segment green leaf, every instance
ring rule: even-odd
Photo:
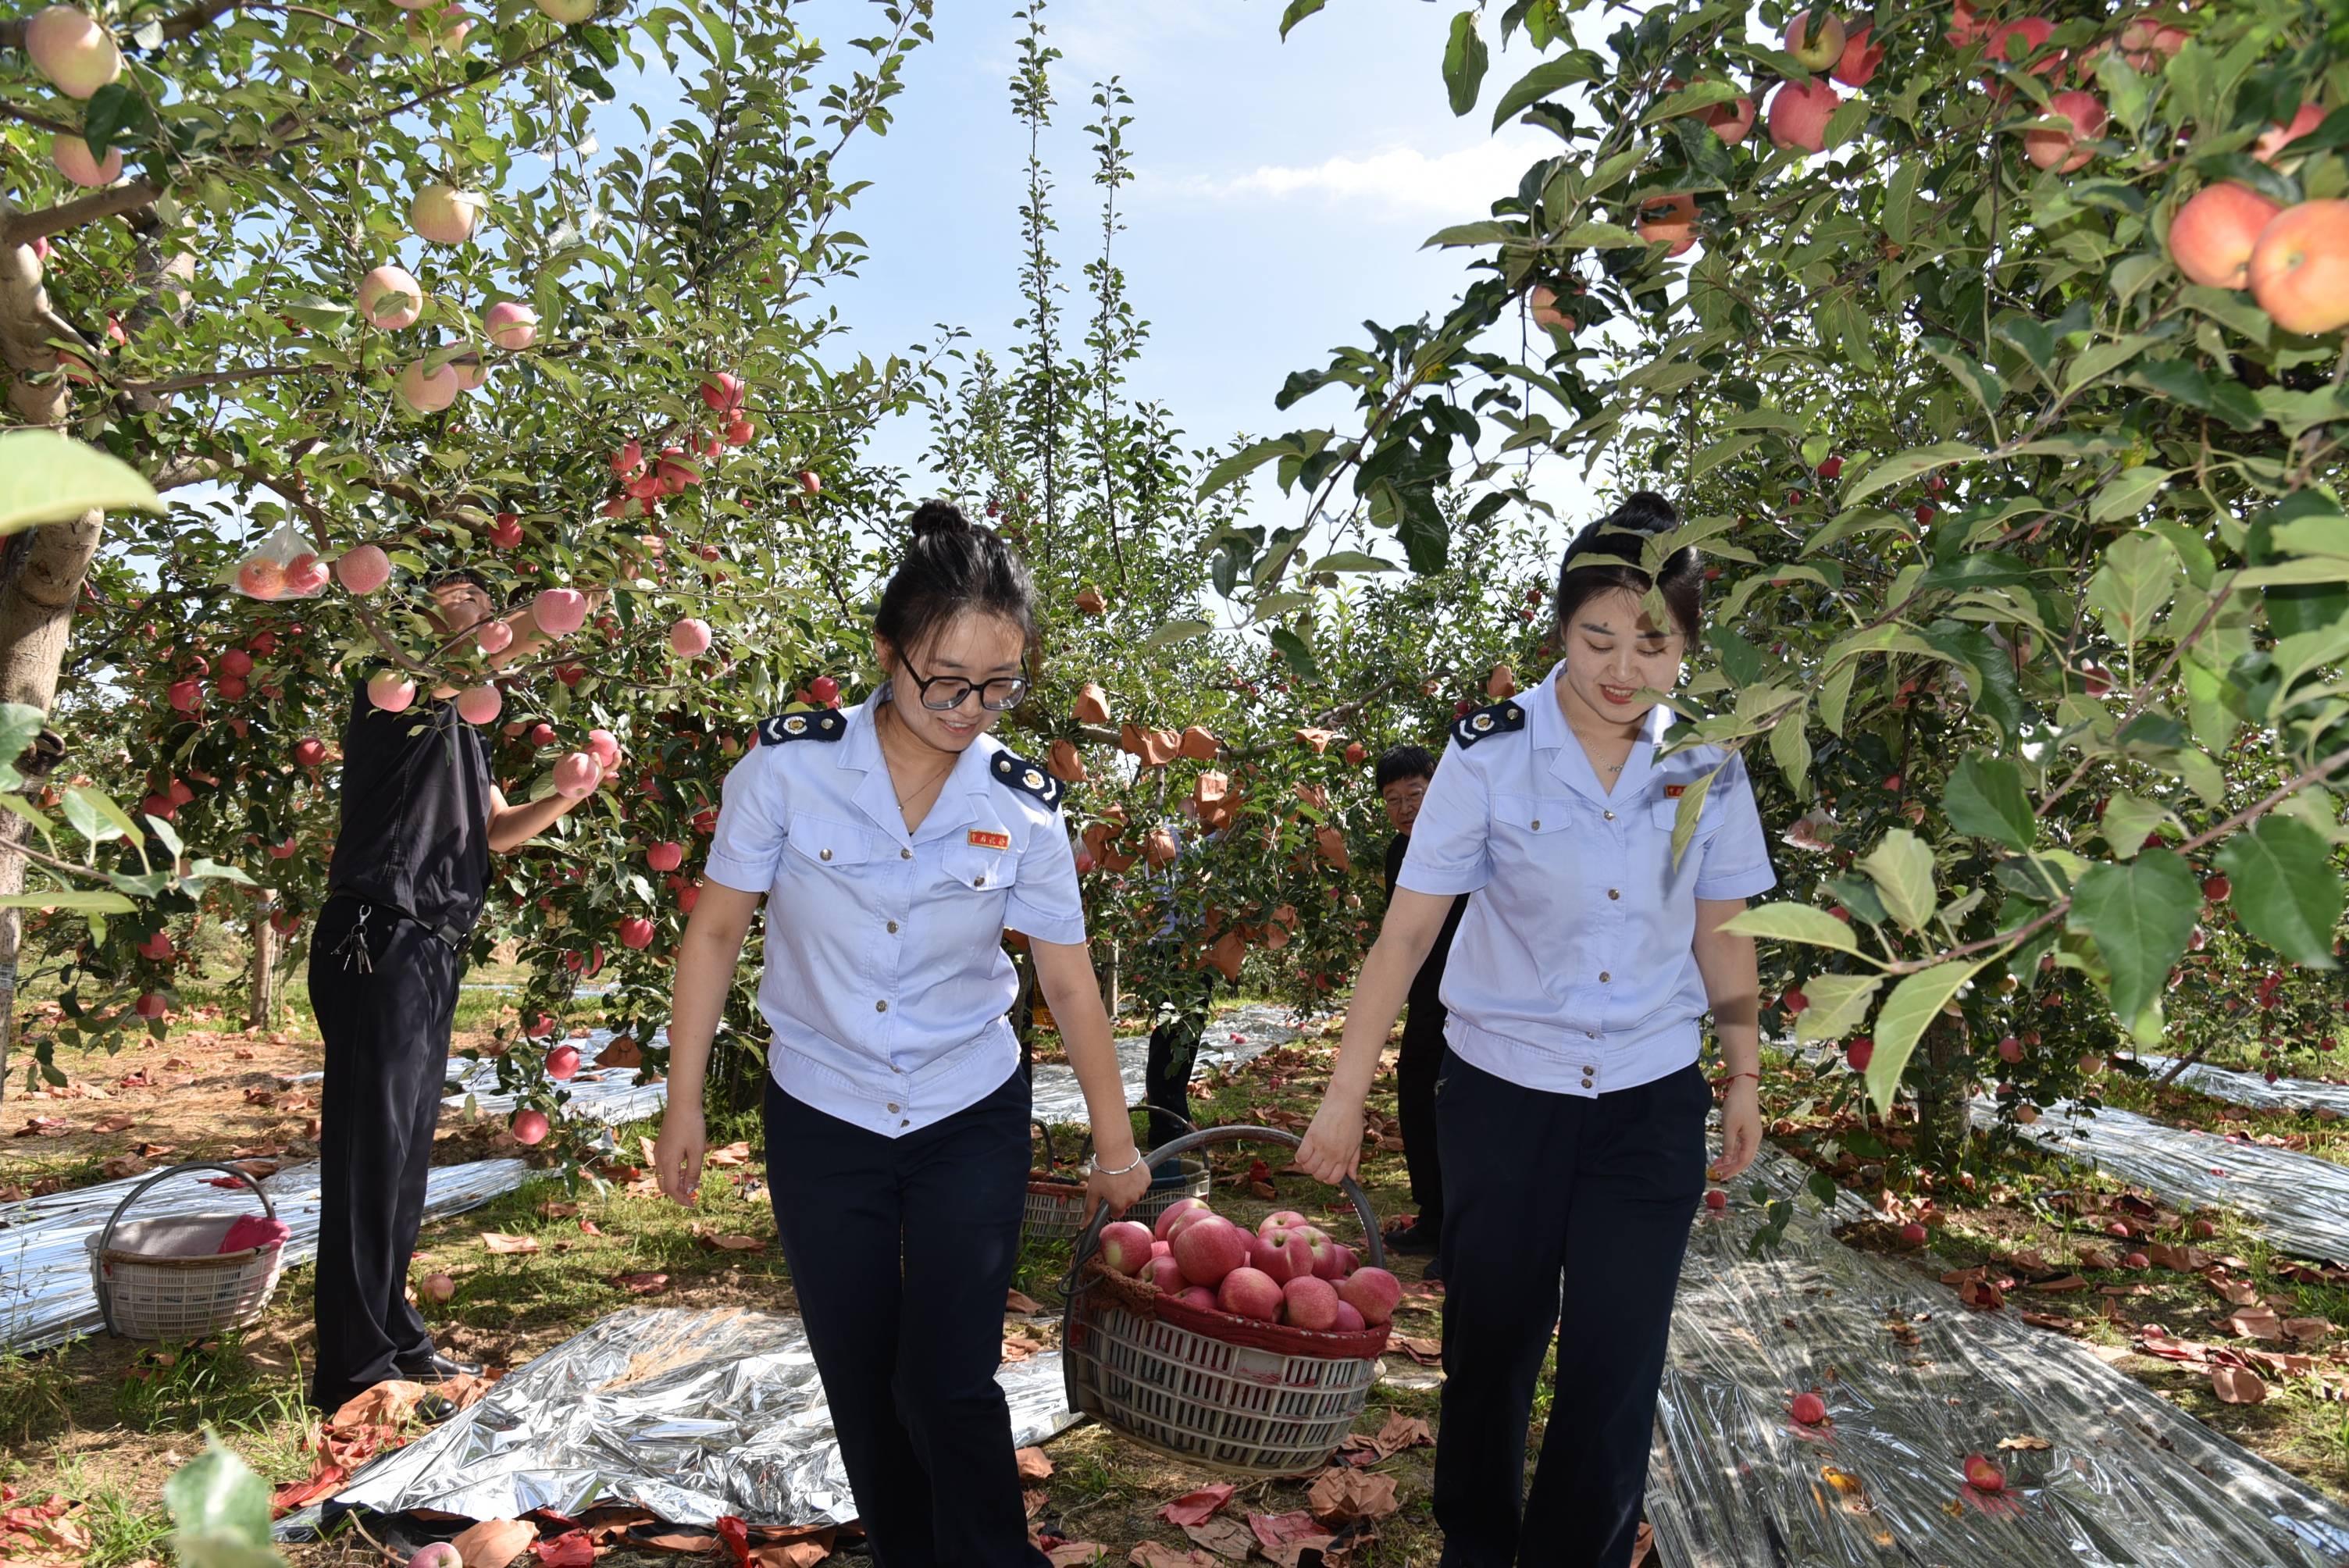
[[[1518,80],[1500,98],[1491,126],[1495,130],[1522,109],[1574,83],[1594,79],[1596,73],[1593,60],[1586,51],[1575,51],[1537,66]]]
[[[1799,710],[1781,717],[1770,732],[1769,742],[1772,757],[1790,787],[1798,792],[1803,791],[1814,753],[1806,733],[1806,715]]]
[[[2019,767],[2006,758],[1967,756],[1951,775],[1945,791],[1943,809],[1952,827],[1971,836],[1991,839],[2020,852],[2027,852],[2035,841],[2037,823],[2028,799]]]
[[[1981,962],[1946,962],[1906,976],[1889,996],[1876,1022],[1874,1052],[1865,1075],[1869,1096],[1883,1114],[1889,1115],[1896,1088],[1921,1034],[1964,984],[1982,966]]]
[[[1677,871],[1700,818],[1703,802],[1721,770],[1717,768],[1692,784],[1681,798],[1676,811],[1671,843],[1672,866]]]
[[[1197,495],[1204,500],[1273,459],[1297,451],[1295,442],[1285,438],[1269,438],[1258,441],[1219,461],[1200,483]]]
[[[1832,733],[1839,737],[1843,734],[1848,700],[1858,670],[1858,660],[1846,660],[1831,671],[1822,684],[1818,700],[1821,720]]]
[[[2171,470],[2148,464],[2125,469],[2098,490],[2089,508],[2090,521],[2102,522],[2134,518],[2150,502],[2171,476]]]
[[[101,87],[91,95],[85,108],[82,136],[93,158],[102,162],[111,149],[129,147],[153,128],[152,117],[136,85],[129,81],[115,81]]]
[[[127,464],[107,453],[58,433],[46,430],[20,429],[0,434],[0,535],[11,534],[34,526],[72,520],[92,510],[129,508],[160,513],[165,509],[148,481]]]
[[[270,1544],[270,1490],[243,1461],[208,1431],[205,1450],[173,1474],[164,1486],[164,1498],[174,1524],[174,1554],[183,1568],[252,1568],[283,1562]]]
[[[2085,601],[2113,635],[2126,643],[2138,642],[2175,592],[2183,570],[2167,538],[2147,531],[2120,535],[2107,547],[2103,562],[2089,582]]]
[[[0,907],[41,910],[66,910],[88,913],[113,914],[135,913],[139,905],[120,892],[90,889],[77,889],[26,892],[0,895]]]
[[[2292,817],[2270,816],[2227,841],[2216,860],[2233,882],[2232,900],[2244,928],[2295,963],[2310,968],[2334,968],[2333,941],[2344,905],[2344,891],[2328,842],[2315,829]]]
[[[2126,864],[2107,862],[2094,865],[2075,882],[2071,920],[2093,938],[2110,975],[2109,997],[2116,1013],[2126,1025],[2162,995],[2169,971],[2185,951],[2201,901],[2194,873],[2181,858],[2166,848],[2148,851]]]
[[[1723,931],[1765,940],[1827,947],[1865,957],[1848,923],[1812,905],[1776,902],[1750,907],[1719,927]]]
[[[1328,0],[1291,0],[1282,16],[1279,26],[1279,36],[1284,41],[1293,28],[1304,20],[1322,10]]]
[[[1489,220],[1483,220],[1448,226],[1436,232],[1422,242],[1422,248],[1475,247],[1526,241],[1529,237],[1523,223]]]
[[[1308,567],[1309,573],[1390,572],[1402,569],[1398,564],[1362,552],[1344,551],[1326,555]]]
[[[1478,30],[1476,11],[1471,10],[1457,13],[1451,23],[1441,70],[1454,116],[1464,116],[1475,107],[1489,61],[1488,52]]]
[[[1910,931],[1920,930],[1930,920],[1937,900],[1934,880],[1934,857],[1931,849],[1907,829],[1894,829],[1857,867],[1871,878],[1889,914]]]
[[[1978,459],[1983,455],[1981,449],[1966,442],[1948,441],[1893,454],[1879,461],[1846,490],[1841,500],[1845,507],[1854,506],[1868,496],[1951,464]]]
[[[94,841],[119,835],[137,843],[143,841],[144,834],[128,813],[107,795],[93,788],[78,786],[67,788],[63,798],[69,821]],[[77,819],[82,810],[93,814],[95,824],[101,823],[113,829],[115,833],[101,836],[87,828]]]
[[[47,723],[46,715],[38,707],[18,703],[0,703],[0,762],[13,763],[31,747]]]
[[[1743,95],[1738,86],[1724,80],[1708,79],[1676,91],[1651,107],[1640,119],[1640,125],[1651,125],[1717,105],[1733,102]]]
[[[1883,975],[1819,975],[1803,981],[1803,988],[1810,1005],[1793,1019],[1798,1044],[1838,1040],[1852,1032],[1866,1017],[1868,1007],[1884,979]]]
[[[1279,651],[1297,675],[1305,679],[1318,678],[1319,672],[1312,649],[1298,634],[1285,627],[1276,627],[1269,632],[1268,638],[1273,646]]]
[[[1211,622],[1191,619],[1175,619],[1164,623],[1149,634],[1140,645],[1144,649],[1154,649],[1206,634],[1214,629]]]

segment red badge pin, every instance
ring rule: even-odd
[[[968,841],[970,845],[997,850],[1005,850],[1010,848],[1010,839],[1009,833],[971,829],[968,835]]]
[[[1685,796],[1688,787],[1683,784],[1667,784],[1663,789],[1664,798],[1676,799]]]

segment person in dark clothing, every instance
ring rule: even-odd
[[[1456,896],[1435,943],[1412,985],[1397,1068],[1399,1119],[1416,1218],[1392,1225],[1382,1237],[1388,1251],[1433,1254],[1439,1251],[1442,1228],[1443,1186],[1434,1120],[1434,1088],[1446,1060],[1445,1013],[1439,995],[1449,950],[1469,895]],[[1393,832],[1383,861],[1385,891],[1392,901],[1410,841],[1411,831],[1437,763],[1433,754],[1416,746],[1397,746],[1381,756],[1373,778]],[[1438,1266],[1430,1263],[1430,1277],[1439,1277]]]
[[[328,1413],[376,1383],[397,1378],[430,1384],[481,1368],[440,1353],[405,1289],[419,1232],[466,945],[483,907],[491,853],[512,851],[582,802],[558,794],[511,805],[492,779],[484,738],[457,715],[450,687],[395,714],[376,707],[359,682],[345,734],[339,824],[327,892],[312,940],[307,987],[326,1050],[320,1107],[321,1200],[315,1313],[318,1344],[310,1399]],[[484,580],[462,571],[432,581],[430,619],[451,638],[500,618]],[[512,641],[489,662],[499,667],[548,643],[525,608],[504,615]]]
[[[1193,1069],[1209,1021],[1216,978],[1211,971],[1201,982],[1194,1003],[1158,1022],[1149,1038],[1145,1061],[1144,1102],[1150,1110],[1149,1137],[1152,1147],[1160,1147],[1192,1130],[1188,1093]]]

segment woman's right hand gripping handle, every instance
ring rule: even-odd
[[[656,1174],[661,1193],[680,1204],[694,1203],[706,1151],[706,1133],[703,1116],[698,1108],[673,1103],[666,1109],[654,1150]]]

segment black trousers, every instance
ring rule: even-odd
[[[1212,985],[1193,1008],[1154,1026],[1149,1039],[1145,1064],[1144,1103],[1152,1111],[1149,1127],[1150,1148],[1160,1147],[1186,1132],[1191,1120],[1188,1096],[1191,1075],[1210,1016]]]
[[[315,1310],[318,1346],[311,1398],[328,1411],[376,1382],[401,1376],[397,1363],[422,1361],[434,1351],[429,1328],[404,1294],[424,1206],[434,1134],[442,1099],[461,959],[433,930],[383,906],[336,896],[321,912],[312,939],[307,991],[326,1047],[320,1111],[322,1188]]]
[[[910,1135],[892,1140],[819,1111],[767,1080],[764,1110],[767,1168],[776,1224],[863,1523],[880,1568],[1041,1568],[1045,1558],[1030,1542],[1006,1401],[998,1382],[1005,1301],[1015,1272],[1030,1161],[1030,1083],[1016,1071],[984,1100]]]
[[[1435,1087],[1450,1055],[1444,1032],[1445,1011],[1439,1002],[1413,1002],[1407,1016],[1397,1066],[1398,1119],[1412,1195],[1418,1212],[1414,1230],[1431,1239],[1440,1239],[1445,1199],[1435,1114]]]
[[[1529,1090],[1454,1057],[1438,1089],[1437,1115],[1445,1181],[1444,1386],[1433,1507],[1444,1534],[1444,1568],[1626,1568],[1640,1520],[1670,1316],[1691,1222],[1703,1189],[1710,1089],[1696,1065],[1650,1084],[1588,1099]],[[1529,1496],[1519,1499],[1535,1383],[1556,1325],[1556,1390]]]

